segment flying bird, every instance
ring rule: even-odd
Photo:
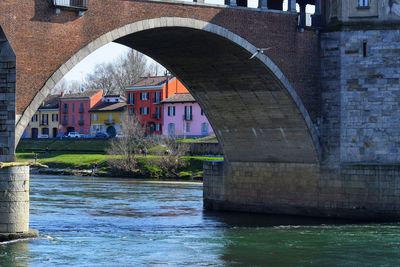
[[[264,52],[269,50],[272,48],[270,47],[266,48],[257,48],[257,51],[248,59],[252,59],[258,54],[260,54],[258,53],[264,54]]]

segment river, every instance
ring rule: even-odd
[[[400,224],[351,224],[285,217],[277,217],[230,213],[205,213],[202,209],[202,184],[195,183],[135,181],[111,178],[95,178],[48,176],[31,176],[31,227],[40,231],[40,237],[36,239],[9,243],[0,245],[0,266],[269,266],[273,267],[308,266],[400,266]]]

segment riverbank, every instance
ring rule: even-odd
[[[33,168],[31,172],[39,174],[64,175],[76,175],[83,176],[90,175],[108,177],[132,177],[146,179],[158,179],[169,176],[163,170],[154,163],[159,157],[155,155],[138,155],[138,170],[134,173],[122,173],[112,169],[109,165],[107,160],[112,156],[101,153],[73,153],[51,152],[37,153],[30,152],[26,153],[17,153],[17,161],[36,161],[49,167],[48,169],[38,168]],[[223,157],[197,156],[185,156],[181,158],[185,161],[185,165],[178,170],[177,176],[169,177],[173,179],[196,180],[202,180],[203,174],[203,162],[211,160],[223,160]]]

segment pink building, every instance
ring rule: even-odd
[[[99,89],[100,90],[90,90],[79,93],[64,95],[60,98],[60,107],[59,105],[60,113],[60,133],[66,134],[70,132],[78,132],[82,134],[89,134],[90,132],[91,121],[89,110],[94,106],[101,101],[103,94],[103,90]]]
[[[178,93],[169,97],[162,101],[163,107],[163,127],[162,129],[163,135],[181,137],[198,137],[207,136],[213,133],[213,130],[204,113],[191,94],[185,93]]]

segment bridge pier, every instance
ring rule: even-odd
[[[29,230],[29,166],[20,167],[0,168],[0,242],[16,239],[32,237],[36,236],[37,232],[33,230]],[[15,160],[15,138],[16,98],[15,94],[16,84],[16,57],[2,29],[0,27],[0,162],[11,162]]]
[[[364,165],[344,165],[339,168],[331,168],[314,164],[274,163],[248,162],[235,162],[229,163],[219,162],[207,162],[204,166],[204,208],[211,210],[224,210],[248,212],[339,218],[374,221],[388,221],[400,219],[400,200],[398,196],[400,191],[400,166]]]

